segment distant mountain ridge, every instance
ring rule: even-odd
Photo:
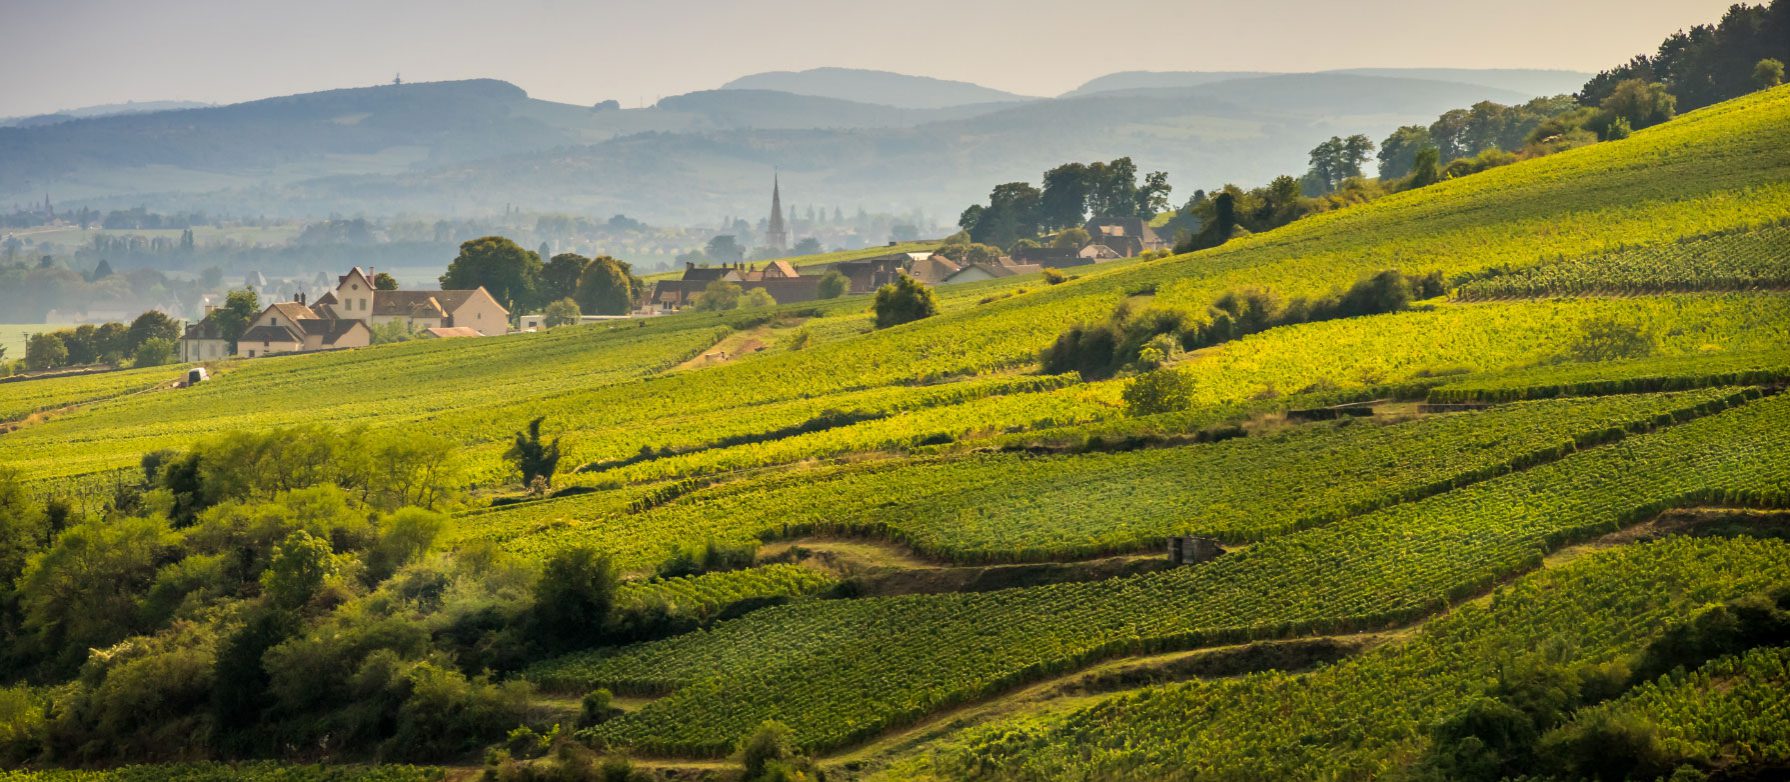
[[[210,107],[216,104],[192,101],[162,100],[158,101],[128,101],[124,103],[106,104],[69,109],[44,114],[9,117],[0,117],[0,127],[24,127],[51,124],[77,119]]]
[[[801,71],[777,71],[746,75],[722,85],[721,90],[768,90],[917,109],[937,109],[977,104],[1024,101],[1036,99],[971,83],[873,70],[838,68],[817,68]]]
[[[1430,123],[1440,112],[1485,100],[1520,102],[1525,93],[1433,79],[1326,73],[1222,77],[1189,87],[1150,87],[1057,98],[918,109],[767,90],[721,89],[670,97],[649,108],[590,107],[534,99],[517,86],[493,79],[338,89],[215,107],[72,120],[48,126],[0,128],[0,202],[53,196],[58,203],[106,208],[199,209],[214,213],[312,216],[337,212],[481,215],[512,205],[561,212],[624,214],[661,222],[702,220],[760,207],[770,170],[780,169],[789,202],[952,216],[1001,181],[1037,181],[1042,171],[1059,163],[1132,156],[1141,170],[1168,170],[1178,198],[1224,182],[1255,185],[1282,173],[1300,173],[1312,146],[1333,135],[1363,132],[1378,140],[1400,124]]]
[[[1520,94],[1527,97],[1576,93],[1593,74],[1566,70],[1532,69],[1388,68],[1356,68],[1319,71],[1314,74],[1336,74],[1429,80],[1479,85]],[[1058,97],[1075,97],[1098,93],[1145,89],[1190,87],[1236,79],[1278,75],[1298,75],[1293,73],[1201,71],[1129,71],[1100,76]]]

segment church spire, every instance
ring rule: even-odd
[[[788,245],[788,234],[783,217],[780,196],[780,184],[778,175],[774,172],[772,205],[766,235],[766,246],[779,252],[787,251]]]

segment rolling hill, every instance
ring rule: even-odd
[[[933,109],[912,109],[779,92],[729,89],[666,98],[652,108],[602,111],[532,99],[514,86],[494,81],[407,85],[343,90],[211,108],[74,121],[40,128],[0,128],[0,197],[53,193],[58,202],[303,216],[335,212],[483,214],[514,204],[559,211],[636,215],[659,222],[703,220],[759,203],[770,168],[784,170],[791,197],[801,202],[950,215],[983,195],[992,182],[1036,179],[1042,170],[1065,161],[1134,156],[1143,170],[1167,170],[1183,192],[1228,181],[1255,183],[1304,167],[1307,150],[1331,134],[1361,132],[1378,137],[1400,124],[1429,121],[1443,111],[1483,100],[1516,101],[1522,95],[1469,84],[1383,77],[1318,74],[1234,79],[1188,88],[1163,88],[1016,103],[980,103]]]
[[[1790,204],[1790,85],[1720,104],[1608,141],[1408,190],[1188,254],[1083,267],[1054,284],[1032,274],[940,289],[936,315],[876,329],[867,297],[220,363],[216,379],[185,390],[143,385],[157,371],[0,384],[5,497],[64,497],[68,527],[16,562],[24,653],[58,676],[5,688],[6,752],[167,752],[167,725],[199,749],[224,731],[451,763],[495,747],[581,762],[578,748],[536,740],[535,729],[683,776],[709,774],[749,736],[812,755],[833,779],[1372,778],[1431,770],[1486,744],[1472,731],[1492,714],[1510,772],[1587,780],[1612,760],[1645,760],[1640,777],[1776,772],[1787,759],[1782,634],[1725,631],[1744,621],[1778,629],[1790,602],[1790,548],[1780,529],[1790,488],[1790,300],[1776,251]],[[1103,380],[1040,372],[1039,352],[1069,328],[1129,313],[1153,323],[1206,323],[1226,293],[1321,297],[1388,269],[1442,278],[1447,294],[1378,313],[1268,328]],[[409,454],[458,478],[437,511],[375,505],[385,470]],[[506,454],[541,419],[563,460],[551,493],[526,490]],[[1039,125],[1049,104],[1100,119],[1135,96],[1027,105],[952,123],[1000,134]],[[1255,84],[1293,107],[1375,89],[1381,78],[1341,75]],[[1163,562],[1163,535],[1207,535],[1230,551],[1196,564]],[[1181,111],[1220,112],[1242,86],[1213,84],[1178,99]],[[380,770],[303,765],[284,779],[359,779]],[[322,460],[336,426],[381,448]],[[1362,401],[1372,414],[1306,422],[1296,412]],[[1135,393],[1167,379],[1180,391],[1161,409]],[[749,339],[764,349],[713,361],[701,357]],[[1491,300],[1451,294],[1506,277]],[[149,467],[171,469],[131,502]],[[212,715],[232,704],[244,716],[219,728]]]
[[[1520,69],[1398,68],[1358,68],[1323,71],[1319,73],[1426,80],[1473,84],[1532,97],[1576,93],[1592,74],[1562,70]],[[1247,78],[1288,74],[1264,72],[1190,71],[1127,71],[1098,77],[1059,97],[1072,97],[1103,92],[1186,87]]]
[[[881,71],[841,68],[817,68],[803,71],[782,71],[753,74],[726,83],[720,89],[775,91],[908,108],[929,109],[988,103],[1020,102],[1032,98],[961,81],[946,80]]]

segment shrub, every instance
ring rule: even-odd
[[[598,645],[603,639],[613,606],[618,582],[618,575],[609,557],[589,547],[575,547],[559,551],[550,558],[536,587],[532,612],[535,628],[534,634],[543,647],[551,651],[566,651]]]
[[[849,279],[837,271],[829,270],[821,279],[817,287],[817,291],[819,299],[836,299],[846,294],[849,290]]]
[[[1056,268],[1045,268],[1042,273],[1043,278],[1046,283],[1052,285],[1060,284],[1071,279],[1068,275]]]
[[[886,328],[930,317],[938,312],[939,304],[935,293],[931,288],[910,276],[901,274],[895,282],[885,285],[877,291],[873,306],[877,328]]]
[[[1585,321],[1581,326],[1579,334],[1558,359],[1564,361],[1591,362],[1644,357],[1652,354],[1657,347],[1654,335],[1642,324],[1628,322],[1613,316]]]
[[[1143,416],[1185,409],[1191,405],[1194,382],[1191,376],[1171,368],[1155,370],[1141,375],[1128,384],[1123,392],[1123,397],[1128,413],[1134,416]]]

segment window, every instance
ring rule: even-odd
[[[252,349],[248,351],[248,356],[251,357],[255,357],[256,355],[256,351]]]

